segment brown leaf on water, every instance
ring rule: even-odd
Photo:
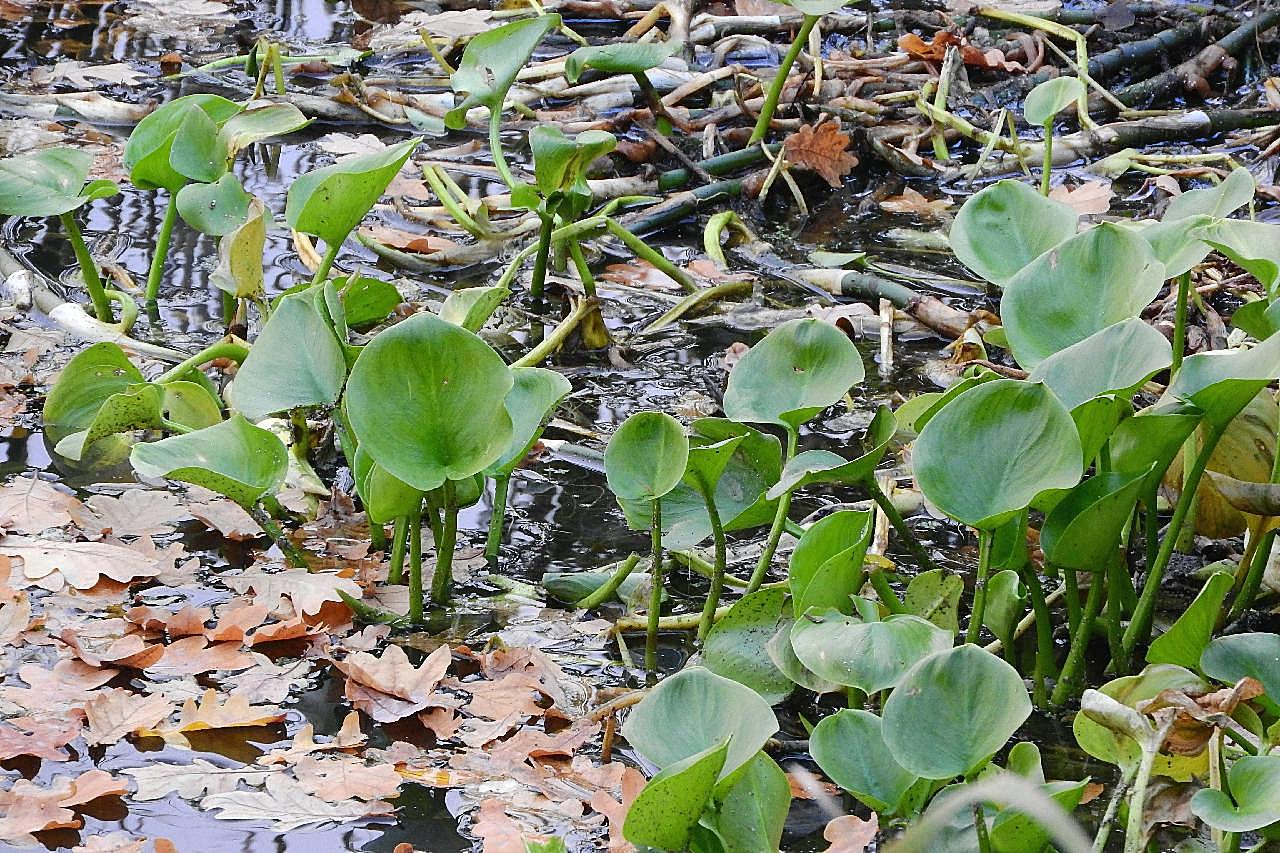
[[[238,602],[220,611],[215,626],[204,631],[206,638],[214,642],[243,642],[247,632],[263,624],[270,610],[265,604]]]
[[[938,199],[930,200],[911,187],[905,187],[901,195],[884,198],[878,203],[882,209],[892,213],[913,215],[928,219],[937,217],[954,203],[951,199],[944,197]]]
[[[320,743],[315,740],[313,724],[307,723],[300,728],[289,747],[282,750],[273,750],[258,759],[258,763],[267,766],[295,763],[303,757],[315,753],[358,748],[364,745],[367,739],[361,731],[359,715],[355,710],[346,715],[338,733],[328,742]]]
[[[608,822],[608,853],[632,853],[636,848],[623,837],[623,827],[626,815],[634,801],[645,785],[645,777],[633,767],[627,767],[623,774],[621,782],[621,802],[613,798],[607,791],[597,790],[592,796],[589,803],[592,809],[606,817]]]
[[[253,589],[255,602],[278,611],[281,599],[287,599],[297,613],[305,616],[319,613],[327,602],[341,602],[341,597],[337,592],[342,591],[357,599],[362,598],[363,590],[352,579],[333,572],[309,572],[304,569],[290,569],[268,573],[260,568],[253,568],[239,575],[224,575],[219,580],[243,595]]]
[[[30,711],[38,711],[43,714],[61,714],[81,705],[95,694],[95,690],[118,675],[118,670],[96,667],[76,659],[65,659],[58,662],[51,671],[34,664],[25,665],[18,670],[18,677],[29,686],[24,687],[8,684],[0,688],[0,699],[17,705]]]
[[[1143,713],[1151,713],[1164,708],[1178,708],[1178,713],[1164,745],[1165,750],[1177,755],[1199,755],[1204,749],[1218,727],[1233,727],[1236,731],[1247,734],[1230,718],[1238,706],[1263,694],[1264,688],[1260,682],[1250,677],[1244,677],[1231,687],[1199,695],[1173,689],[1166,689],[1137,707]]]
[[[873,812],[871,817],[865,820],[853,815],[848,815],[832,819],[825,828],[823,836],[831,845],[824,853],[862,853],[872,845],[878,832],[878,816]]]
[[[175,612],[164,608],[145,606],[134,607],[125,612],[125,618],[145,631],[166,633],[171,637],[184,637],[205,634],[205,622],[212,618],[212,609],[203,607],[195,607],[188,605]]]
[[[78,524],[89,538],[97,539],[104,535],[119,537],[134,537],[171,533],[177,521],[190,517],[190,513],[182,506],[174,495],[167,491],[137,488],[124,490],[118,497],[97,493],[86,500],[86,509],[76,513]]]
[[[144,733],[161,737],[168,742],[183,745],[187,743],[185,735],[196,731],[265,726],[282,721],[287,715],[276,706],[252,706],[246,696],[233,694],[224,698],[212,688],[206,690],[199,703],[193,699],[188,699],[184,704],[175,723],[150,729]]]
[[[458,245],[452,241],[437,236],[411,232],[384,226],[371,226],[360,229],[360,233],[386,246],[415,254],[434,254]]]
[[[250,654],[242,650],[239,643],[220,643],[210,644],[203,635],[184,637],[162,648],[163,653],[159,660],[145,667],[149,675],[156,677],[164,677],[201,674],[216,671],[238,671],[254,665],[255,661]]]
[[[482,801],[471,830],[472,834],[483,840],[482,853],[525,853],[525,835],[522,827],[507,814],[506,805],[501,799],[491,797]],[[537,836],[529,835],[530,840],[544,840]]]
[[[82,507],[76,498],[61,491],[48,482],[35,478],[23,476],[14,479],[0,488],[0,528],[22,533],[37,534],[47,529],[65,526],[73,522],[75,513]]]
[[[1006,60],[1003,52],[997,49],[982,49],[970,43],[968,39],[943,29],[935,33],[929,42],[925,42],[918,34],[909,33],[898,38],[898,47],[914,59],[937,63],[943,61],[948,47],[955,46],[960,50],[964,64],[982,68],[1009,71],[1020,71],[1025,70],[1020,63]]]
[[[47,801],[18,799],[0,810],[0,840],[24,846],[36,847],[38,843],[30,833],[59,828],[78,828],[81,824],[72,811]]]
[[[198,503],[188,503],[186,508],[191,515],[209,527],[219,532],[225,537],[234,541],[248,540],[263,535],[261,528],[244,509],[234,502],[223,498],[214,497],[206,502]]]
[[[25,800],[47,803],[66,808],[83,805],[103,797],[116,797],[124,795],[128,789],[125,783],[104,770],[92,769],[75,776],[60,776],[53,779],[47,788],[42,787],[36,782],[24,779],[16,780],[10,789],[0,792],[0,813]]]
[[[109,834],[89,836],[85,838],[83,843],[72,848],[72,853],[143,853],[146,844],[145,840],[135,839],[122,832],[114,832]]]
[[[153,561],[148,561],[133,549],[117,543],[103,542],[61,542],[23,537],[5,537],[0,543],[0,555],[21,560],[22,570],[18,583],[57,592],[67,585],[79,590],[86,590],[96,586],[101,576],[122,582],[157,576],[159,569]]]
[[[159,644],[148,644],[139,634],[129,634],[122,637],[102,636],[88,636],[84,632],[67,629],[59,636],[81,660],[93,666],[118,666],[144,670],[163,658],[165,647]]]
[[[343,823],[365,817],[392,814],[393,806],[383,801],[346,800],[338,803],[331,803],[311,794],[297,781],[285,774],[273,774],[267,778],[265,791],[233,791],[206,796],[201,802],[201,808],[223,810],[217,815],[219,819],[269,821],[281,832],[308,825],[331,822]]]
[[[457,715],[453,709],[447,708],[433,708],[418,714],[419,721],[434,734],[437,740],[445,740],[454,736],[462,725],[464,719]]]
[[[0,761],[26,755],[58,762],[67,760],[71,756],[62,748],[78,737],[83,727],[81,720],[74,718],[40,718],[21,716],[0,722]]]
[[[1197,826],[1198,821],[1191,809],[1191,799],[1202,786],[1194,782],[1177,782],[1166,777],[1157,776],[1151,779],[1143,812],[1143,826],[1144,834],[1150,834],[1158,825],[1177,826],[1193,829]]]
[[[1070,189],[1064,184],[1054,187],[1049,194],[1049,198],[1065,203],[1082,215],[1107,213],[1110,209],[1110,203],[1115,194],[1110,183],[1101,181],[1091,181]]]
[[[783,143],[786,159],[795,165],[812,170],[825,180],[834,188],[840,188],[843,179],[859,162],[857,157],[847,151],[851,138],[841,131],[838,121],[828,120],[815,125],[804,124],[794,133],[785,138]]]
[[[285,702],[292,690],[305,688],[309,684],[308,677],[313,665],[312,661],[304,659],[281,665],[275,663],[265,656],[257,653],[251,653],[256,663],[250,668],[220,680],[220,687],[233,693],[243,695],[252,702],[275,703]]]
[[[294,768],[295,776],[307,791],[327,801],[338,802],[353,798],[364,800],[391,798],[398,796],[400,786],[404,779],[392,766],[384,764],[367,764],[364,760],[346,755],[335,755],[325,757],[305,756],[298,761]]]
[[[346,676],[345,696],[353,705],[377,721],[386,723],[402,719],[432,706],[445,706],[449,704],[444,696],[434,695],[450,664],[451,652],[448,646],[442,646],[430,654],[420,667],[414,668],[402,648],[395,644],[388,646],[380,658],[368,653],[358,652],[341,661],[335,661],[333,665]]]
[[[9,647],[21,644],[19,639],[32,625],[32,609],[28,594],[0,583],[0,647]]]
[[[84,711],[88,727],[85,738],[89,744],[114,744],[128,736],[143,730],[149,730],[168,717],[173,710],[173,704],[163,697],[154,695],[143,696],[120,688],[97,693],[84,704]]]

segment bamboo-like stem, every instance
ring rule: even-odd
[[[606,216],[604,223],[609,232],[618,238],[641,259],[646,261],[677,283],[688,293],[697,293],[700,288],[689,274],[675,266],[659,252],[648,245],[643,240],[620,223]]]
[[[810,33],[819,20],[819,16],[805,14],[795,38],[782,59],[766,94],[755,126],[746,147],[751,147],[762,141],[767,134],[774,114],[791,69],[808,39]]]
[[[638,564],[641,556],[632,552],[621,564],[604,584],[588,595],[576,602],[576,606],[586,609],[593,609],[599,606],[612,597]]]
[[[405,518],[408,531],[409,561],[409,611],[408,616],[410,623],[417,625],[423,623],[424,603],[423,587],[422,530],[421,506]]]
[[[662,555],[661,505],[659,498],[651,501],[651,555],[650,570],[651,588],[647,619],[645,655],[645,666],[647,671],[654,673],[657,669],[657,642],[663,586]]]
[[[1079,593],[1077,573],[1075,569],[1067,569],[1062,569],[1064,587],[1066,591],[1065,598],[1068,615],[1068,625],[1069,633],[1073,638],[1080,623],[1082,613]]]
[[[986,581],[990,566],[990,558],[993,542],[993,537],[991,532],[985,529],[979,529],[979,559],[975,579],[973,604],[965,639],[965,643],[977,643],[982,627],[986,601]]]
[[[554,216],[540,213],[541,224],[534,265],[531,278],[529,293],[531,298],[537,302],[542,301],[554,226]]]
[[[1053,132],[1053,117],[1051,116],[1045,123],[1043,127],[1044,139],[1041,184],[1041,195],[1048,197],[1050,190],[1051,175],[1053,166],[1052,152]]]
[[[432,580],[431,598],[435,605],[448,604],[452,582],[452,564],[456,542],[458,511],[454,481],[446,479],[442,487],[443,497],[443,524],[440,536],[435,543],[435,567]]]
[[[769,568],[786,524],[791,500],[791,490],[788,489],[780,496],[772,525],[764,547],[746,590],[748,594],[759,589]],[[786,426],[786,450],[783,462],[784,466],[795,455],[798,438],[796,427]]]
[[[1036,616],[1035,622],[1037,641],[1036,657],[1033,674],[1033,699],[1038,706],[1043,706],[1047,700],[1047,680],[1056,668],[1054,659],[1053,626],[1043,588],[1033,565],[1028,564],[1023,571],[1023,578],[1031,597],[1032,609]]]
[[[60,215],[61,222],[71,244],[76,258],[97,319],[105,323],[113,323],[113,314],[108,296],[96,265],[86,244],[74,216],[74,212],[69,211]]]
[[[324,281],[328,275],[334,263],[341,248],[341,241],[326,246],[326,250],[319,265],[316,270],[311,281],[311,285],[313,286]]]
[[[505,520],[510,479],[510,474],[494,477],[495,489],[493,502],[488,529],[485,553],[487,559],[491,561],[496,559],[499,553],[503,534]]]
[[[712,530],[715,558],[711,583],[702,613],[702,619],[699,625],[697,637],[700,642],[705,640],[712,626],[715,611],[718,606],[723,589],[727,563],[727,543],[720,515],[716,504],[714,487],[699,476],[698,483],[708,515]]]
[[[1091,578],[1090,587],[1078,625],[1072,633],[1068,653],[1059,678],[1050,697],[1050,705],[1054,707],[1060,706],[1077,691],[1088,645],[1096,618],[1101,609],[1102,593],[1105,584],[1101,575],[1096,575]]]
[[[392,543],[392,548],[389,560],[388,582],[392,584],[402,584],[406,548],[408,537],[409,521],[408,517],[401,517],[394,520]]]
[[[177,217],[177,206],[171,193],[156,241],[154,251],[149,269],[146,290],[146,299],[148,306],[154,306],[157,302],[172,233]]]

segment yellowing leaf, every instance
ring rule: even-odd
[[[216,690],[211,688],[206,690],[200,702],[190,698],[185,702],[174,724],[148,730],[144,733],[162,737],[167,742],[186,745],[187,741],[184,735],[195,731],[262,726],[282,721],[286,715],[279,708],[272,706],[252,706],[244,695],[232,695],[225,698],[225,702],[220,702],[221,697]]]

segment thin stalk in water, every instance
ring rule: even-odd
[[[1101,577],[1095,575],[1091,580],[1089,591],[1076,629],[1072,632],[1069,650],[1060,675],[1050,699],[1050,704],[1055,707],[1060,706],[1077,692],[1085,658],[1085,654],[1097,616],[1100,611],[1104,584]]]
[[[148,274],[146,293],[146,300],[149,306],[154,306],[157,302],[170,240],[177,216],[177,208],[172,197],[170,197],[156,242],[154,252]]]
[[[489,115],[488,138],[491,154],[495,167],[504,183],[510,188],[514,189],[517,183],[507,164],[503,151],[500,132],[501,128],[501,110],[491,110]]]
[[[805,14],[796,36],[782,60],[765,96],[757,121],[746,147],[751,147],[762,141],[766,136],[790,71],[820,16]]]
[[[746,593],[754,592],[760,588],[776,550],[786,523],[791,500],[791,490],[786,490],[779,499],[774,519],[763,550],[750,580]],[[786,450],[783,466],[794,457],[798,440],[796,428],[788,426],[786,430]]]
[[[408,531],[409,563],[409,621],[416,625],[422,623],[424,613],[422,542],[421,507],[405,518]]]
[[[334,263],[341,248],[341,242],[331,245],[327,245],[325,253],[312,278],[311,285],[313,286],[322,282],[326,279]]]
[[[530,297],[536,301],[540,301],[543,295],[554,226],[554,217],[548,214],[540,214],[541,220],[541,226],[530,286]]]
[[[499,475],[494,478],[495,484],[495,489],[486,542],[485,556],[489,561],[497,560],[502,540],[507,504],[510,479],[510,475]]]
[[[392,547],[389,565],[388,582],[392,584],[399,584],[403,582],[403,575],[409,527],[409,517],[401,517],[394,520]]]
[[[109,299],[95,263],[84,240],[73,213],[69,211],[60,215],[61,222],[71,244],[92,303],[96,318],[105,323],[113,323],[113,315]]]
[[[1190,287],[1190,272],[1185,272],[1177,278],[1176,287],[1177,294],[1176,299],[1175,320],[1172,343],[1172,364],[1170,370],[1170,377],[1176,374],[1182,363],[1186,346],[1186,333]]]
[[[661,501],[656,499],[651,502],[651,557],[650,568],[651,588],[647,619],[645,657],[645,667],[651,674],[657,671],[657,642],[663,586],[661,510]]]
[[[1052,169],[1053,117],[1051,116],[1045,123],[1043,127],[1043,153],[1041,187],[1041,194],[1047,197],[1049,194]]]
[[[965,643],[977,643],[982,627],[986,601],[986,581],[990,566],[990,558],[993,542],[993,536],[991,532],[982,528],[979,532],[979,558],[975,580],[973,604],[965,639]]]
[[[1222,625],[1228,624],[1243,615],[1252,605],[1255,600],[1272,553],[1277,534],[1274,529],[1265,533],[1255,552],[1239,590]]]
[[[1029,591],[1035,620],[1037,646],[1033,677],[1033,692],[1034,700],[1037,705],[1043,706],[1047,700],[1046,687],[1047,680],[1056,668],[1054,658],[1053,627],[1044,591],[1034,567],[1027,565],[1023,571],[1023,579]]]
[[[295,544],[288,537],[281,527],[269,513],[259,506],[246,507],[250,515],[281,551],[289,565],[295,568],[306,568],[309,572],[313,570],[307,560],[304,552]]]
[[[575,605],[581,608],[592,609],[599,606],[612,597],[638,564],[641,556],[632,552],[620,565],[605,583],[590,594],[579,600]]]
[[[702,613],[702,619],[699,625],[697,637],[699,641],[704,641],[711,628],[715,612],[722,593],[727,563],[727,543],[722,523],[715,500],[714,488],[700,476],[698,482],[711,525],[714,545],[714,566],[711,584]]]
[[[165,384],[180,379],[189,371],[217,359],[226,358],[240,364],[247,358],[249,348],[243,344],[228,340],[222,340],[203,349],[171,368],[154,381],[158,384]]]
[[[1082,614],[1078,583],[1077,572],[1073,569],[1062,569],[1065,593],[1065,599],[1068,612],[1068,620],[1069,634],[1074,638],[1080,624]]]
[[[936,568],[933,561],[902,515],[872,476],[866,482],[866,486],[873,500],[884,514],[899,537],[917,562],[920,570],[924,571]]]
[[[443,497],[443,524],[440,537],[436,542],[436,563],[432,581],[432,602],[438,605],[448,603],[452,581],[452,563],[456,541],[458,510],[454,481],[446,479],[442,487]]]
[[[893,614],[902,614],[908,612],[891,587],[883,569],[876,568],[867,573],[872,586],[881,602]]]

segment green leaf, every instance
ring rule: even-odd
[[[504,400],[514,381],[510,371],[497,354],[477,336],[429,314],[418,314],[377,335],[361,352],[350,373],[345,400],[351,426],[360,443],[380,466],[406,483],[425,492],[441,486],[445,480],[462,480],[480,472],[497,460],[511,442],[512,426]]]
[[[1023,114],[1026,121],[1033,126],[1043,126],[1060,112],[1077,101],[1085,92],[1084,84],[1076,77],[1056,77],[1036,85],[1027,95],[1024,102]]]
[[[789,559],[789,581],[794,611],[802,613],[812,607],[830,608],[847,613],[851,608],[851,596],[856,592],[865,553],[874,529],[873,513],[851,510],[839,510],[819,520],[805,530]]]
[[[1034,260],[1006,282],[999,310],[1012,352],[1021,366],[1030,370],[1048,357],[1118,322],[1136,317],[1152,301],[1164,283],[1164,266],[1154,258],[1148,243],[1132,231],[1106,222],[1071,238]]]
[[[1039,256],[1075,235],[1078,215],[1070,206],[1043,196],[1031,187],[1019,181],[1003,180],[971,196],[957,214],[950,230],[949,241],[958,259],[985,280],[1002,287],[1020,271]]]
[[[751,688],[772,705],[784,700],[792,691],[792,682],[770,659],[767,647],[783,618],[785,591],[781,589],[760,589],[737,600],[724,616],[717,620],[705,639],[700,660],[701,664],[713,672]]]
[[[1228,832],[1252,832],[1280,820],[1280,755],[1246,756],[1234,760],[1227,772],[1227,784],[1232,796],[1219,789],[1205,788],[1196,792],[1191,801],[1191,811],[1211,827]]]
[[[907,612],[917,615],[954,634],[958,632],[959,622],[959,603],[964,587],[961,575],[945,572],[941,569],[933,569],[921,573],[912,578],[905,592],[903,602]]]
[[[1230,317],[1231,325],[1244,331],[1258,340],[1264,340],[1280,330],[1280,301],[1268,301],[1263,298],[1244,303]]]
[[[263,253],[265,247],[267,212],[261,201],[251,196],[248,202],[244,221],[219,239],[218,264],[210,276],[210,282],[220,289],[238,298],[251,298],[262,294],[264,288]]]
[[[545,14],[502,25],[475,36],[467,44],[460,62],[450,81],[453,92],[465,95],[462,102],[445,114],[446,128],[457,130],[466,126],[466,111],[477,106],[485,106],[492,112],[501,111],[506,94],[542,39],[562,23],[559,14]]]
[[[188,224],[202,233],[219,237],[230,233],[247,221],[253,196],[244,190],[235,174],[227,173],[213,183],[187,184],[178,191],[175,201],[179,213]]]
[[[1190,669],[1198,669],[1202,654],[1212,639],[1213,632],[1225,598],[1233,586],[1233,575],[1228,572],[1215,572],[1206,581],[1205,585],[1192,603],[1182,613],[1170,628],[1151,643],[1146,655],[1146,662],[1175,664]]]
[[[228,153],[225,143],[219,140],[218,127],[243,109],[240,105],[216,95],[197,94],[180,97],[148,114],[134,129],[125,146],[123,158],[133,184],[141,189],[164,188],[175,194],[188,181],[213,182],[225,173]]]
[[[892,756],[883,738],[881,719],[869,711],[857,709],[844,709],[830,715],[818,723],[809,737],[812,756],[824,773],[866,806],[886,816],[896,813],[898,805],[918,777],[903,768]]]
[[[381,280],[365,276],[354,276],[344,284],[340,296],[347,324],[351,327],[358,328],[367,326],[383,321],[402,301],[402,296],[393,284]]]
[[[1042,382],[1050,388],[1069,411],[1103,394],[1115,394],[1128,400],[1155,374],[1171,365],[1172,351],[1169,342],[1161,333],[1140,319],[1130,318],[1109,326],[1049,356],[1032,370],[1029,379]]]
[[[926,779],[941,780],[966,775],[981,766],[1004,745],[1031,713],[1032,706],[1021,677],[1013,667],[977,646],[967,644],[926,657],[905,674],[884,705],[882,730],[885,742],[896,761],[909,772]]]
[[[94,159],[87,151],[65,147],[39,149],[0,160],[0,215],[44,217],[59,215],[78,208],[93,198],[116,194],[119,190],[114,183],[107,182],[94,193],[87,195],[81,193]]]
[[[758,853],[762,850],[778,850],[792,800],[790,784],[787,775],[772,758],[760,751],[751,760],[734,774],[738,778],[723,780],[717,787],[715,799],[719,802],[715,817],[715,828],[726,853]],[[732,780],[732,786],[722,793],[722,789]]]
[[[633,710],[622,728],[622,734],[639,753],[663,769],[728,741],[728,752],[720,776],[726,776],[747,762],[778,730],[777,720],[768,703],[750,688],[698,666],[690,666],[660,682]]]
[[[1185,406],[1175,406],[1164,410],[1148,410],[1125,420],[1111,433],[1110,442],[1113,470],[1127,472],[1146,472],[1143,492],[1156,486],[1173,458],[1181,449],[1200,421],[1201,416],[1198,410]]]
[[[352,465],[352,474],[369,519],[375,523],[385,523],[392,520],[412,516],[420,512],[424,493],[393,476],[375,462],[362,447],[357,449]]]
[[[1212,640],[1205,649],[1199,661],[1201,671],[1207,676],[1223,683],[1233,684],[1245,677],[1255,678],[1261,683],[1268,698],[1280,704],[1280,636],[1274,633],[1252,632],[1222,637]]]
[[[1162,221],[1140,221],[1131,224],[1137,227],[1137,231],[1149,244],[1155,257],[1164,264],[1166,277],[1175,278],[1195,267],[1212,251],[1212,247],[1195,236],[1195,231],[1214,221],[1211,216],[1198,215],[1189,218],[1173,219],[1166,218]]]
[[[295,179],[288,191],[285,214],[288,225],[295,230],[318,236],[331,246],[341,243],[377,201],[400,170],[420,141],[414,137],[380,151],[345,158],[331,165],[307,172]]]
[[[237,373],[232,387],[231,400],[234,407],[252,421],[259,421],[272,414],[296,408],[331,404],[337,401],[346,378],[346,363],[342,347],[326,317],[316,303],[319,292],[318,286],[284,296],[262,329]]]
[[[440,318],[477,333],[510,292],[506,287],[496,286],[467,288],[454,291],[447,297],[439,312]]]
[[[627,418],[612,435],[606,447],[604,458],[607,481],[612,492],[621,499],[652,501],[670,492],[682,479],[687,463],[689,451],[688,441],[680,424],[671,416],[661,412],[638,412]]]
[[[1067,410],[1044,384],[998,379],[972,388],[950,403],[928,422],[915,444],[913,460],[917,484],[928,500],[950,517],[976,528],[993,529],[1026,507],[1042,490],[1073,487],[1082,475],[1081,448],[1076,429]]]
[[[135,446],[130,457],[134,468],[143,475],[178,480],[211,489],[246,507],[251,507],[264,496],[274,493],[283,482],[288,466],[288,451],[273,433],[250,424],[242,415],[236,414],[226,421],[201,430]]]
[[[1207,422],[1222,429],[1265,387],[1280,376],[1280,335],[1274,335],[1249,349],[1220,350],[1200,353],[1187,357],[1161,400],[1161,405],[1172,400],[1182,400],[1204,411]]]
[[[544,589],[558,600],[568,603],[574,604],[593,593],[607,582],[614,572],[608,571],[588,571],[586,572],[546,572],[540,581]],[[643,572],[633,571],[619,586],[614,596],[615,600],[625,603],[636,599],[637,594],[650,583],[650,576]],[[663,595],[665,600],[666,594],[664,590]]]
[[[730,373],[723,401],[725,416],[732,420],[753,423],[774,423],[794,429],[843,397],[850,388],[864,378],[864,368],[858,351],[846,335],[831,324],[815,319],[790,320],[775,328],[741,358]]]
[[[589,205],[593,196],[586,182],[587,169],[597,159],[616,148],[616,138],[608,132],[596,130],[585,131],[570,139],[556,125],[537,125],[530,131],[528,139],[534,159],[534,172],[538,189],[542,196],[549,200],[557,194],[564,196],[563,204],[567,203],[568,207],[559,211],[566,220],[576,219]]]
[[[835,692],[839,686],[819,678],[805,667],[794,654],[790,639],[790,633],[796,621],[788,616],[782,619],[777,630],[766,646],[766,650],[773,664],[792,681],[805,689],[818,694]]]
[[[560,402],[573,389],[566,378],[554,370],[532,367],[510,368],[513,383],[503,402],[512,424],[511,440],[502,455],[486,469],[485,473],[490,477],[510,474],[523,460],[542,432],[544,426]]]
[[[1170,200],[1163,217],[1164,222],[1200,216],[1223,218],[1252,201],[1255,191],[1255,181],[1249,170],[1243,167],[1237,167],[1217,186],[1183,192]]]
[[[234,115],[223,123],[219,133],[230,157],[234,157],[237,152],[251,144],[275,137],[283,136],[306,127],[314,120],[308,119],[295,105],[288,103],[257,103]]]
[[[692,832],[710,799],[725,762],[729,745],[727,741],[722,741],[712,747],[669,765],[651,779],[628,810],[623,826],[623,836],[634,844],[670,851],[685,850]]]
[[[1041,545],[1047,564],[1097,573],[1105,572],[1109,565],[1119,558],[1120,539],[1143,487],[1147,471],[1122,473],[1113,471],[1097,474],[1072,488],[1046,516],[1041,532]]]
[[[1194,673],[1181,667],[1167,664],[1155,664],[1145,667],[1140,674],[1115,679],[1099,688],[1100,692],[1131,709],[1167,689],[1191,693],[1197,695],[1210,689],[1208,684]],[[1083,713],[1077,713],[1073,722],[1073,732],[1080,747],[1089,755],[1128,771],[1135,769],[1141,757],[1141,748],[1138,742],[1125,733],[1104,726]],[[1153,773],[1168,776],[1180,781],[1187,781],[1192,775],[1202,774],[1207,765],[1207,750],[1198,756],[1173,756],[1162,754],[1156,756]]]
[[[659,66],[681,46],[678,41],[662,42],[632,42],[580,47],[565,58],[565,79],[571,83],[576,83],[584,69],[591,68],[610,74],[639,74]]]
[[[1275,223],[1240,220],[1221,220],[1195,231],[1194,235],[1216,249],[1256,278],[1270,297],[1274,298],[1280,288],[1280,226]]]
[[[129,387],[146,381],[140,371],[132,364],[119,346],[108,341],[93,345],[80,352],[66,366],[46,398],[43,410],[43,420],[47,437],[56,444],[69,435],[89,428],[105,401],[113,395],[126,392]]]
[[[211,391],[197,382],[179,380],[166,383],[162,386],[164,391],[163,409],[166,413],[168,420],[195,429],[200,429],[217,424],[222,420],[222,405]]]
[[[814,450],[800,452],[787,463],[778,482],[766,494],[771,498],[776,498],[787,492],[815,484],[855,484],[863,482],[872,476],[884,453],[897,431],[897,422],[893,413],[887,406],[881,405],[868,428],[863,444],[866,452],[850,461],[830,451]]]
[[[792,647],[801,663],[819,677],[843,686],[854,687],[868,694],[895,687],[908,670],[928,655],[951,648],[953,639],[952,634],[917,616],[904,614],[890,616],[883,621],[869,622],[831,610],[811,608],[797,619],[791,634]]]
[[[1004,648],[1011,648],[1014,630],[1025,612],[1027,592],[1017,572],[1005,569],[991,576],[986,583],[986,604],[983,616],[983,623],[1001,643]]]

